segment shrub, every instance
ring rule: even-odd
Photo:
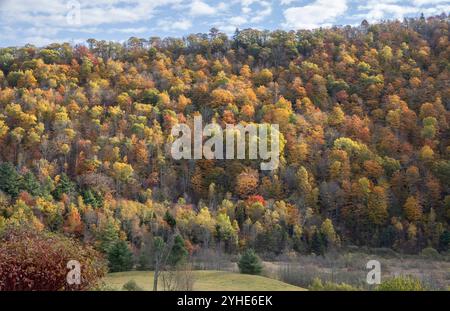
[[[131,280],[129,281],[123,285],[123,290],[130,291],[143,291],[143,288],[142,288],[136,284],[135,280]]]
[[[421,291],[426,290],[424,286],[419,279],[417,279],[411,276],[399,276],[387,280],[383,282],[377,288],[378,291]]]
[[[441,256],[437,250],[431,247],[426,247],[428,248],[424,248],[421,252],[420,255],[425,258],[434,259],[439,259]]]
[[[117,291],[117,288],[114,287],[105,283],[106,282],[102,281],[100,282],[99,282],[94,286],[90,288],[89,287],[89,291]]]
[[[238,263],[239,268],[241,273],[246,274],[252,274],[257,275],[261,273],[262,269],[262,264],[260,259],[255,253],[253,249],[247,249],[241,257]]]
[[[320,278],[315,278],[312,283],[309,287],[310,290],[315,291],[356,291],[359,289],[357,288],[345,283],[340,283],[340,284],[327,281],[326,280],[323,284]]]
[[[8,228],[0,235],[0,291],[35,290],[39,291],[80,290],[88,289],[95,285],[99,279],[106,274],[106,265],[99,253],[89,247],[84,247],[74,240],[54,233],[41,232],[27,228]],[[81,265],[81,285],[68,285],[67,280],[68,270],[67,265],[70,260],[77,260]]]

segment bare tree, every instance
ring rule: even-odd
[[[157,291],[158,285],[158,279],[160,275],[161,271],[165,269],[166,264],[173,246],[174,240],[174,234],[170,234],[167,243],[160,237],[154,237],[154,270],[153,287],[153,291]]]
[[[193,290],[194,280],[194,276],[192,270],[192,266],[189,262],[185,264],[179,265],[166,270],[161,273],[161,277],[165,291],[189,291]]]

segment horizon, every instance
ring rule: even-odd
[[[208,33],[210,29],[216,28],[230,37],[238,29],[274,30],[295,31],[304,29],[308,30],[338,26],[358,26],[365,19],[371,24],[388,20],[392,21],[407,18],[419,18],[422,13],[427,17],[450,13],[450,2],[446,0],[414,0],[409,2],[401,0],[362,1],[350,0],[338,0],[331,4],[323,0],[306,1],[302,0],[250,0],[225,2],[213,0],[157,0],[149,4],[142,0],[121,1],[117,0],[109,1],[101,0],[89,1],[41,0],[35,1],[25,0],[18,3],[11,0],[0,1],[0,47],[17,47],[29,44],[42,47],[55,43],[85,44],[87,39],[93,38],[97,40],[124,42],[131,37],[147,38],[154,37],[166,38],[170,37],[181,38],[191,34]]]

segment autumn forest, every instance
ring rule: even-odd
[[[449,18],[444,15],[370,24],[365,21],[359,26],[292,31],[237,30],[231,38],[213,27],[208,34],[195,34],[182,38],[131,38],[124,43],[90,40],[85,45],[53,44],[40,48],[31,46],[0,48],[0,232],[13,227],[28,227],[34,232],[54,233],[87,245],[106,258],[111,272],[140,267],[153,269],[158,245],[170,244],[181,257],[209,248],[221,249],[225,254],[238,254],[250,248],[260,255],[293,252],[319,255],[348,246],[386,248],[402,253],[417,254],[427,247],[442,253],[448,251],[450,240],[450,65]],[[174,139],[170,128],[179,123],[192,124],[195,116],[202,116],[204,123],[231,124],[280,124],[280,165],[273,171],[260,171],[260,160],[173,160],[167,148]],[[130,259],[114,265],[118,253]]]

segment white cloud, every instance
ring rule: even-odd
[[[171,20],[162,20],[158,21],[158,28],[159,28],[165,31],[185,30],[187,30],[192,27],[192,23],[189,19],[184,19],[182,20],[175,21]]]
[[[53,41],[62,41],[65,36],[80,33],[98,34],[103,32],[108,34],[143,33],[148,30],[143,26],[156,15],[158,9],[172,10],[184,0],[131,0],[127,1],[121,0],[81,0],[77,1],[63,0],[0,0],[0,34],[9,26],[13,28],[14,38],[7,40],[19,44],[30,42],[41,45]],[[184,21],[177,21],[170,28],[185,29],[189,25]],[[68,16],[71,12],[79,16],[79,23],[70,23]],[[131,27],[119,27],[114,24],[129,24]]]
[[[253,23],[258,23],[264,20],[266,17],[271,15],[272,13],[272,6],[270,2],[266,1],[259,1],[258,3],[260,7],[259,9],[254,10],[253,14],[254,16],[249,20]]]
[[[334,22],[337,17],[343,15],[347,10],[347,0],[336,0],[332,1],[322,0],[317,0],[310,4],[299,7],[293,7],[289,8],[284,11],[285,22],[284,26],[288,28],[298,28],[311,29],[329,25]]]
[[[289,5],[294,2],[296,2],[296,0],[280,0],[280,4],[283,5]]]
[[[126,2],[119,0],[93,0],[89,1],[85,0],[80,0],[80,27],[100,25],[104,24],[137,22],[147,20],[151,18],[155,9],[162,6],[179,4],[182,0],[133,0]],[[66,16],[73,9],[68,5],[71,1],[63,0],[23,0],[19,1],[11,0],[5,0],[0,3],[0,24],[5,23],[17,22],[30,23],[36,26],[49,25],[60,27],[68,26]]]
[[[135,34],[139,34],[147,32],[151,31],[150,30],[150,29],[146,27],[132,27],[128,28],[116,28],[108,29],[108,33],[122,33]]]
[[[218,11],[223,12],[227,10],[228,10],[229,6],[230,5],[224,2],[220,2],[217,6]]]
[[[213,7],[202,1],[198,0],[194,0],[192,4],[191,3],[190,15],[194,16],[211,15],[215,14],[216,13],[216,9]]]
[[[272,1],[264,0],[230,0],[227,4],[226,10],[219,10],[221,18],[214,21],[212,25],[229,35],[233,34],[237,28],[245,28],[250,27],[254,29],[264,28],[264,23],[260,23],[264,21],[272,14]]]
[[[415,5],[420,6],[431,5],[445,3],[449,4],[449,0],[414,0],[411,2]]]
[[[364,14],[365,18],[371,22],[377,21],[382,19],[393,18],[400,19],[407,14],[415,13],[417,12],[417,8],[410,6],[403,6],[395,4],[388,3],[384,3],[381,1],[372,1],[367,4],[359,7],[359,9],[368,10],[368,12]]]
[[[358,6],[357,9],[363,12],[356,15],[357,18],[364,18],[371,22],[376,22],[385,19],[398,19],[400,20],[407,16],[413,16],[422,13],[426,14],[427,16],[439,14],[443,12],[448,12],[450,9],[449,1],[435,0],[414,0],[410,3],[401,3],[395,0],[370,0],[366,4]],[[446,4],[439,5],[440,3],[448,2]]]
[[[240,20],[246,19],[246,23],[258,23],[263,21],[264,19],[272,14],[272,5],[271,1],[261,0],[240,0],[241,8],[241,15],[236,17]],[[245,23],[243,22],[239,23],[234,23],[231,21],[232,26],[238,26]]]
[[[235,16],[229,19],[229,24],[238,26],[246,23],[247,21],[247,19],[245,17],[241,16]]]
[[[38,47],[43,47],[55,42],[54,38],[45,36],[32,36],[30,37],[26,37],[22,40],[28,44],[32,44]],[[57,41],[62,42],[68,42],[75,45],[76,44],[82,43],[86,42],[86,38],[69,38],[65,37],[67,38],[62,38]]]

